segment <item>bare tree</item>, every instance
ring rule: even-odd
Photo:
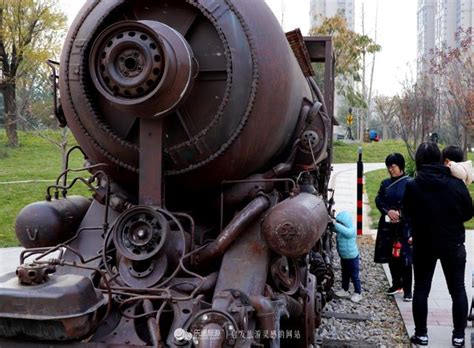
[[[375,110],[380,120],[382,127],[382,139],[390,139],[389,133],[392,137],[394,132],[390,130],[395,128],[395,119],[399,112],[399,108],[400,104],[396,97],[376,96],[374,99]]]
[[[433,127],[436,111],[436,100],[434,92],[432,80],[429,75],[425,75],[413,84],[406,81],[401,97],[397,98],[399,111],[398,118],[399,133],[402,139],[405,143],[409,154],[412,159],[419,144],[426,140]]]
[[[376,53],[380,50],[375,50],[371,52],[364,51],[362,55],[362,94],[366,109],[362,109],[363,114],[362,119],[366,121],[361,122],[361,127],[368,127],[370,123],[370,116],[372,113],[371,106],[372,108],[372,94],[373,80],[375,65],[375,61]],[[362,35],[367,37],[365,30],[365,11],[364,4],[362,4],[361,12],[362,28]],[[377,32],[378,10],[378,0],[376,6],[375,25],[375,29],[373,43],[377,46]],[[369,83],[367,83],[367,67],[368,69],[367,58],[368,54],[372,54],[372,61],[370,71]],[[365,133],[364,132],[364,128],[361,129],[361,134]]]
[[[474,65],[472,51],[472,44],[473,38],[472,27],[466,29],[460,28],[456,34],[459,45],[455,48],[433,51],[433,57],[430,62],[431,66],[431,71],[437,78],[438,83],[437,90],[439,94],[439,108],[438,112],[443,116],[444,123],[448,130],[447,134],[448,142],[454,144],[461,146],[466,153],[467,151],[470,134],[474,128]]]

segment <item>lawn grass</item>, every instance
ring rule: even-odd
[[[61,152],[58,146],[54,145],[43,137],[38,136],[36,132],[19,132],[20,147],[12,148],[6,146],[6,136],[4,130],[0,134],[0,204],[1,209],[0,218],[0,247],[19,246],[15,236],[14,227],[15,219],[20,210],[28,204],[38,201],[44,200],[47,186],[53,184],[55,179],[62,170]],[[71,158],[70,167],[75,168],[82,167],[84,159],[80,153],[74,152]],[[59,131],[46,131],[41,134],[55,141],[60,140],[61,135]],[[87,189],[79,185],[71,190],[70,194],[90,195]],[[54,180],[50,182],[38,182],[11,184],[1,184],[1,183],[21,180]],[[68,138],[69,147],[77,145],[73,138],[70,134]]]
[[[402,153],[406,159],[408,154],[405,144],[399,140],[388,140],[384,141],[367,143],[347,143],[335,140],[333,148],[334,163],[355,163],[358,159],[358,150],[359,146],[362,146],[362,158],[364,162],[371,163],[384,162],[387,155],[394,152]]]

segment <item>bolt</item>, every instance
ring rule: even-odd
[[[176,329],[174,333],[175,339],[179,342],[184,340],[185,339],[184,335],[185,337],[185,331],[182,329]]]
[[[203,321],[207,321],[209,319],[208,315],[203,315],[202,319]]]

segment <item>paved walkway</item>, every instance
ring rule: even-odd
[[[451,347],[452,322],[451,305],[451,299],[446,284],[440,263],[438,262],[435,272],[429,299],[428,330],[429,341],[430,343],[428,347],[437,348],[442,348]],[[346,210],[352,213],[355,218],[356,214],[356,164],[335,164],[329,187],[335,188],[335,196],[334,194],[336,212]],[[472,235],[474,231],[467,231],[466,236],[467,264],[466,263],[465,282],[469,305],[473,294],[472,287],[472,272],[474,264],[474,239]],[[411,336],[414,332],[414,324],[411,310],[412,306],[411,302],[403,302],[403,294],[397,294],[395,297],[400,311],[409,335]],[[372,235],[374,239],[376,235],[376,230],[371,230],[368,222],[367,213],[369,208],[367,198],[365,195],[364,200],[364,224],[363,233]],[[471,334],[474,334],[474,329],[469,321],[466,331],[466,347],[471,347]],[[364,164],[364,172],[385,168],[383,163]],[[388,278],[391,282],[388,266],[383,265]]]

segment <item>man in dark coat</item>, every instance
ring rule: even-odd
[[[414,277],[415,282],[413,304],[413,313],[415,325],[415,334],[411,339],[412,343],[423,345],[428,345],[427,326],[428,298],[437,260],[440,260],[444,274],[453,303],[453,321],[454,327],[452,339],[453,346],[464,346],[464,332],[467,322],[468,305],[464,282],[466,258],[464,222],[472,218],[472,201],[469,193],[463,181],[451,176],[449,169],[441,164],[441,153],[436,143],[428,142],[420,145],[417,150],[416,157],[417,176],[413,181],[407,184],[403,201],[403,213],[410,218],[413,236],[413,255]]]

